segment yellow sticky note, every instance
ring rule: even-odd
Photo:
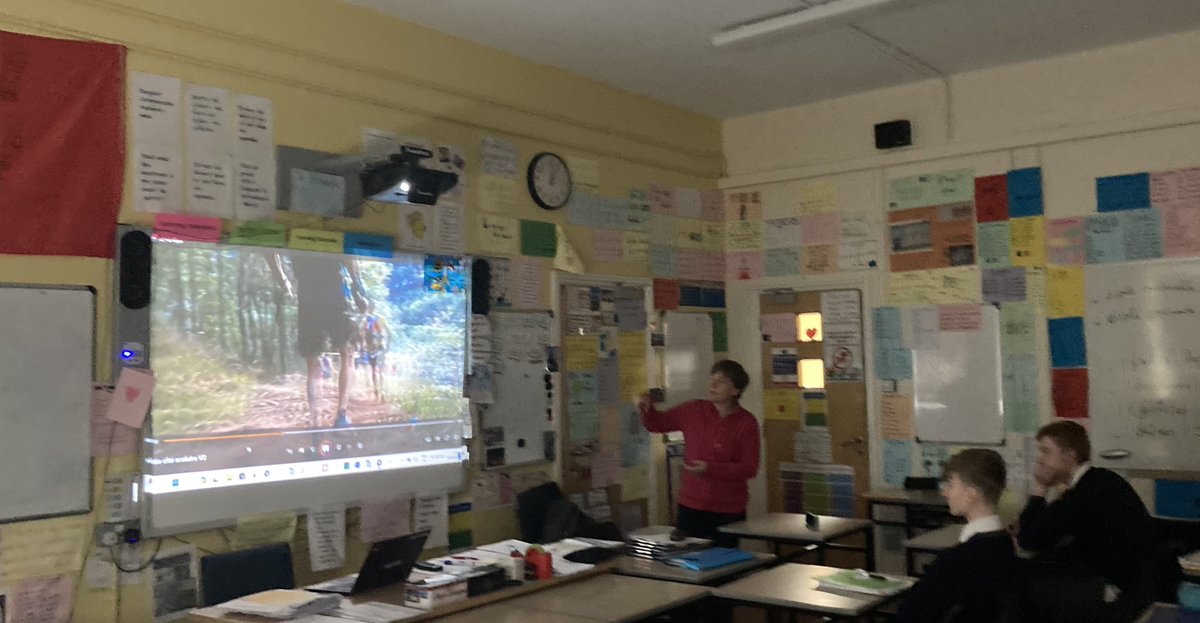
[[[1066,267],[1054,266],[1047,269],[1047,280],[1048,318],[1080,317],[1084,315],[1085,305],[1084,282],[1083,268],[1078,266],[1070,266]]]
[[[597,336],[568,335],[564,339],[564,347],[566,366],[569,371],[576,372],[594,371],[598,366],[598,352],[599,344]]]
[[[1034,217],[1016,218],[1010,220],[1010,258],[1013,266],[1027,267],[1046,266],[1044,217]]]
[[[622,476],[622,486],[621,495],[622,501],[628,501],[649,498],[649,480],[648,467],[645,465],[641,465],[630,468],[624,470]]]
[[[485,254],[502,255],[520,255],[520,242],[519,223],[517,219],[489,214],[479,214],[478,221],[478,243],[480,251]]]
[[[77,573],[83,566],[83,547],[89,537],[86,531],[90,526],[87,515],[35,521],[8,525],[0,529],[0,585],[9,584],[23,579],[69,573]]]
[[[632,400],[645,391],[649,383],[646,359],[647,337],[644,332],[623,332],[618,335],[619,378],[621,395],[623,400]]]
[[[293,229],[289,234],[288,246],[293,249],[318,252],[339,253],[344,252],[344,233],[340,232],[309,229]]]
[[[583,263],[577,251],[570,241],[563,227],[556,224],[555,226],[557,242],[556,253],[553,263],[554,269],[575,274],[582,274],[585,270]]]
[[[801,415],[800,403],[801,393],[798,389],[764,389],[763,405],[766,419],[799,420]]]
[[[676,218],[675,221],[676,230],[675,235],[675,246],[682,248],[703,250],[709,246],[705,241],[706,227],[706,222],[698,219]]]
[[[628,265],[634,265],[644,267],[648,263],[649,235],[641,232],[623,232],[623,262]]]
[[[982,298],[982,289],[981,272],[977,266],[966,266],[929,271],[932,276],[932,297],[931,304],[979,303]]]
[[[932,295],[934,284],[933,274],[928,271],[907,271],[905,272],[896,272],[888,274],[888,303],[893,306],[933,305]]]
[[[800,188],[800,215],[810,215],[825,212],[833,212],[838,210],[838,199],[837,188],[834,184],[827,181],[814,181],[803,184]]]

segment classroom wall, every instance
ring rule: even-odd
[[[204,2],[145,0],[41,0],[0,6],[0,29],[54,37],[98,40],[128,47],[128,69],[178,77],[182,80],[270,98],[274,105],[276,143],[344,153],[360,149],[362,128],[370,127],[465,148],[468,160],[467,252],[476,249],[473,227],[476,187],[471,186],[483,136],[502,136],[517,145],[524,165],[535,152],[546,150],[597,161],[602,196],[625,196],[630,189],[653,183],[711,189],[723,169],[720,122],[366,10],[326,0],[211,0]],[[101,379],[109,376],[111,264],[96,259],[4,256],[0,258],[0,281],[89,284],[99,288],[98,371]],[[111,591],[78,590],[74,620],[89,622],[150,620],[148,584]],[[388,234],[397,234],[397,213],[392,205],[367,210],[362,219],[322,219],[300,215],[279,215],[287,225]],[[512,508],[473,515],[476,542],[492,541],[517,535]],[[581,228],[566,227],[590,274],[646,276],[645,266],[590,261],[590,244]],[[566,211],[543,212],[521,191],[516,217],[566,224]],[[181,535],[204,549],[223,552],[229,545],[217,532]],[[120,222],[150,225],[150,215],[132,211],[128,186]],[[136,469],[132,456],[113,459],[109,472]],[[357,566],[364,552],[352,537],[347,568]],[[337,570],[319,575],[329,578],[345,571]],[[549,307],[549,282],[544,295]]]
[[[913,174],[972,167],[977,178],[1023,167],[1042,167],[1046,219],[1095,213],[1095,177],[1200,165],[1195,146],[1200,138],[1200,84],[1180,78],[1200,71],[1200,30],[1097,50],[984,70],[849,97],[726,120],[722,126],[728,170],[722,188],[762,191],[765,218],[794,214],[798,190],[804,183],[816,180],[829,181],[839,190],[842,210],[867,210],[878,239],[884,240],[886,180]],[[844,286],[861,282],[866,289],[863,308],[885,304],[886,261],[875,271],[812,277],[769,278],[729,284],[731,357],[753,363],[758,357],[757,292],[770,287],[823,287],[831,281]],[[894,119],[910,119],[913,125],[913,147],[879,153],[873,145],[873,124]],[[877,400],[871,400],[873,484],[881,485]],[[1042,420],[1051,418],[1048,363],[1040,373]],[[753,485],[751,510],[765,508],[765,482]],[[1134,485],[1148,497],[1152,481],[1134,478]],[[761,396],[748,394],[751,410],[761,413]],[[1045,328],[1039,338],[1044,353]]]

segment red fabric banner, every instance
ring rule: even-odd
[[[112,258],[117,215],[120,209],[125,165],[124,109],[125,47],[92,42],[61,40],[0,31],[0,254],[66,255]]]

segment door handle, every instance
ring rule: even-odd
[[[840,443],[841,447],[846,448],[853,446],[857,446],[857,451],[860,456],[865,455],[866,447],[865,439],[861,436],[857,436],[853,438]]]

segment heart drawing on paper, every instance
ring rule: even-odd
[[[815,328],[810,328],[806,330],[806,333],[807,337],[811,340],[815,338],[817,331]]]
[[[127,402],[132,402],[136,400],[140,394],[140,390],[138,388],[128,387],[126,388],[125,397]]]

